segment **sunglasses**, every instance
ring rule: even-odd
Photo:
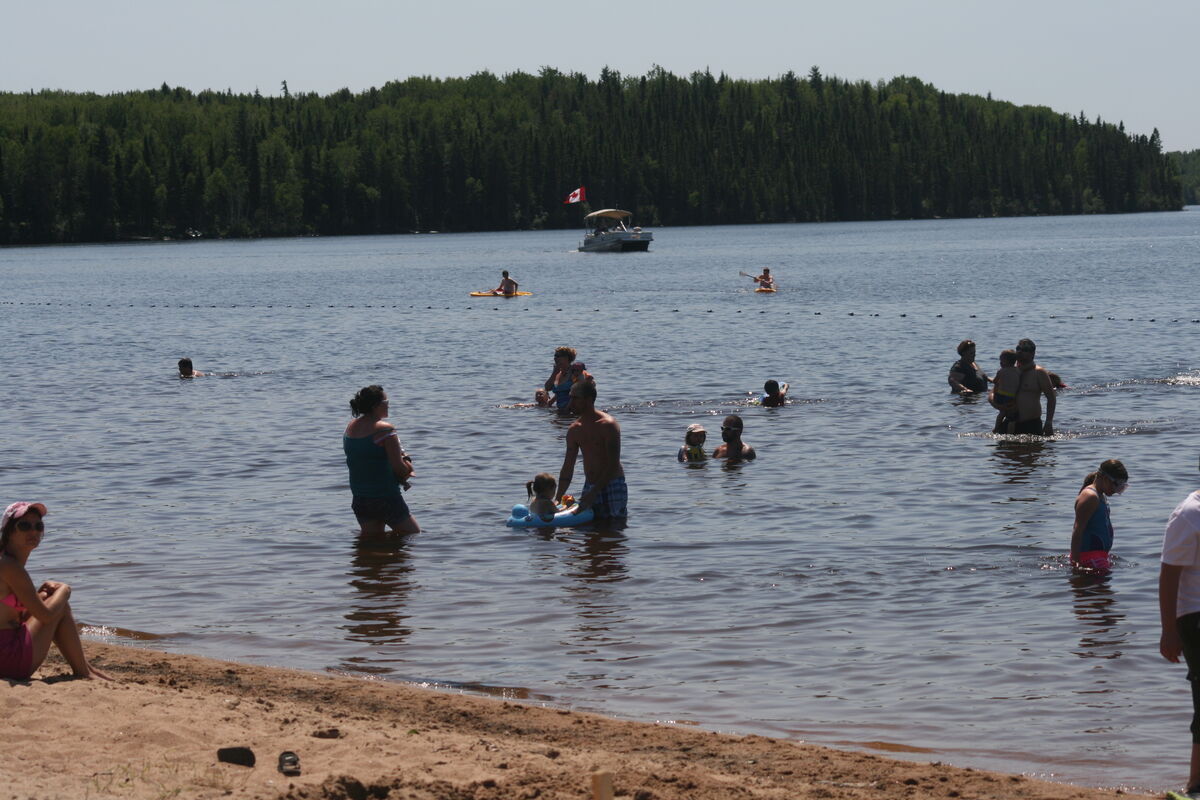
[[[41,521],[34,522],[24,521],[20,521],[15,524],[17,529],[23,532],[28,532],[34,530],[40,532],[44,532],[45,528],[44,523]]]
[[[721,426],[720,429],[722,431],[740,431],[743,429],[739,426]]]

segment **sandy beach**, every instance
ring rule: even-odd
[[[596,715],[373,681],[238,664],[139,649],[87,643],[92,661],[119,679],[113,683],[75,680],[53,655],[29,683],[0,683],[8,755],[0,764],[0,798],[101,798],[380,798],[478,800],[485,798],[592,798],[594,772],[610,773],[615,796],[639,800],[744,798],[876,798],[883,796],[967,798],[1093,798],[1135,796],[1118,791],[1089,789],[933,763],[916,763],[755,736],[733,736],[686,727],[622,721]],[[250,747],[257,759],[253,768],[217,761],[219,747]],[[279,754],[287,749],[299,755],[301,775],[287,778],[277,770]]]

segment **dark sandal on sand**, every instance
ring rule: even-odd
[[[278,768],[281,773],[287,776],[297,776],[301,774],[298,755],[291,751],[285,751],[280,754]]]

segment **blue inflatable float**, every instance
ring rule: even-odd
[[[567,527],[585,524],[593,521],[595,516],[594,510],[590,508],[578,514],[572,512],[578,506],[574,505],[556,513],[549,521],[537,515],[532,514],[527,506],[523,504],[518,504],[513,507],[510,517],[505,524],[509,527],[534,528],[547,527]]]

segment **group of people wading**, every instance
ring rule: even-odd
[[[963,394],[987,394],[989,402],[999,412],[992,432],[999,433],[1053,436],[1053,421],[1056,405],[1056,388],[1063,388],[1060,380],[1057,387],[1051,373],[1035,363],[1036,345],[1031,339],[1021,339],[1014,350],[1005,350],[1000,355],[1000,368],[993,379],[976,363],[976,344],[970,339],[961,341],[957,350],[959,358],[951,367],[947,379],[952,392]],[[1043,395],[1046,399],[1046,416],[1043,424],[1041,401]]]
[[[597,384],[582,362],[575,361],[576,350],[561,346],[554,353],[552,373],[534,397],[539,406],[551,406],[577,417],[567,430],[566,450],[552,500],[560,505],[573,480],[575,464],[581,454],[584,461],[584,486],[574,505],[577,514],[592,508],[597,518],[622,519],[627,516],[627,489],[621,460],[621,430],[616,418],[596,408]],[[407,489],[409,479],[415,475],[412,459],[401,445],[395,427],[385,421],[389,411],[388,398],[382,386],[374,385],[362,388],[350,402],[352,419],[345,428],[343,440],[352,493],[352,509],[364,534],[383,534],[387,528],[397,533],[418,533],[420,528],[404,500],[401,489]],[[536,480],[541,487],[546,482],[540,474]]]
[[[1173,796],[1200,799],[1200,491],[1194,491],[1178,504],[1169,517],[1163,539],[1158,590],[1161,628],[1159,652],[1168,662],[1186,661],[1194,712],[1191,727],[1192,743],[1188,783],[1183,793],[1169,793]],[[1035,363],[1036,344],[1029,339],[1021,339],[1015,349],[1000,353],[1000,369],[990,378],[976,362],[976,344],[968,339],[957,345],[959,358],[951,367],[947,379],[952,392],[963,394],[988,394],[988,401],[997,411],[994,433],[1052,437],[1057,389],[1066,388],[1058,376]],[[1125,464],[1116,459],[1107,459],[1085,478],[1074,505],[1075,517],[1071,535],[1069,559],[1075,572],[1105,577],[1113,567],[1110,555],[1114,537],[1108,498],[1123,493],[1130,480]],[[1046,397],[1046,417],[1042,420],[1041,397]]]

